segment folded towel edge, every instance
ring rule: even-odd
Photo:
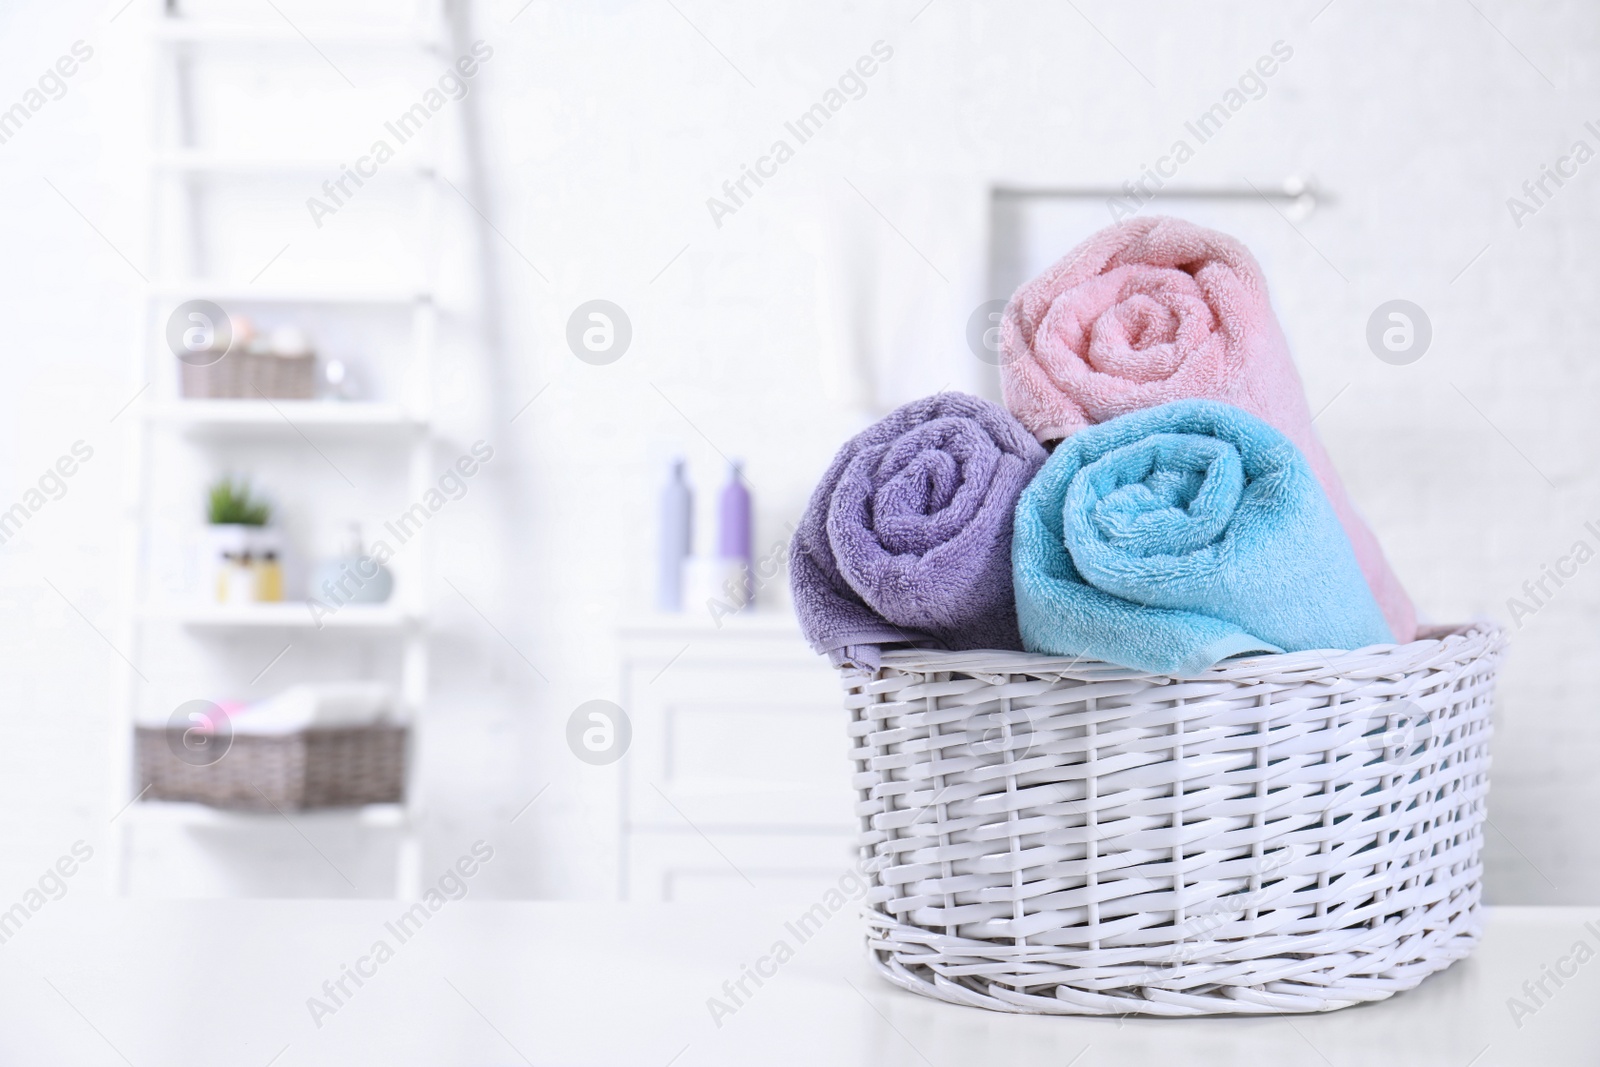
[[[1196,677],[1226,659],[1251,654],[1282,654],[1285,650],[1241,630],[1226,635],[1190,653],[1170,671],[1155,672],[1182,678]]]

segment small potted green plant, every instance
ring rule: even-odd
[[[207,507],[215,599],[224,605],[282,600],[281,547],[276,529],[271,528],[272,508],[268,502],[255,494],[247,481],[228,475],[217,480],[208,488]]]

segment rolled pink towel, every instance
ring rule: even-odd
[[[1315,431],[1301,382],[1272,309],[1261,268],[1244,246],[1229,236],[1175,218],[1147,216],[1102,229],[1011,297],[1002,322],[1002,392],[1007,407],[1040,442],[1050,442],[1129,412],[1188,398],[1212,399],[1244,409],[1285,434],[1305,455],[1349,538],[1364,574],[1398,642],[1412,641],[1416,631],[1415,607],[1387,563],[1378,541],[1356,511]]]

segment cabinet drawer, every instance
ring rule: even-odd
[[[691,830],[633,833],[627,840],[624,893],[626,899],[657,902],[713,902],[805,905],[847,876],[857,858],[853,835],[790,833],[711,833],[708,840]]]
[[[835,675],[819,660],[786,657],[718,663],[677,663],[662,673],[646,665],[631,670],[627,679],[634,738],[626,761],[627,819],[633,825],[679,830],[687,820],[700,827],[770,825],[849,832],[854,827],[845,716]]]

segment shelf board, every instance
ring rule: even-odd
[[[323,428],[354,432],[400,432],[421,430],[428,422],[399,404],[376,402],[346,402],[307,400],[188,399],[154,405],[146,411],[146,418],[153,422],[189,429],[216,433],[274,431],[292,433],[298,429]]]
[[[223,303],[292,303],[404,305],[431,299],[431,292],[424,285],[399,283],[357,284],[341,282],[288,284],[224,282],[204,279],[163,279],[151,284],[149,292],[153,298],[173,300],[207,299]]]
[[[275,157],[225,154],[206,151],[183,150],[159,153],[151,159],[152,167],[158,171],[189,174],[336,175],[349,164],[351,157]],[[418,174],[430,174],[435,169],[430,162],[401,164],[397,169]]]
[[[436,46],[435,39],[413,28],[400,26],[380,27],[359,24],[315,23],[302,22],[298,25],[233,23],[208,20],[182,20],[168,17],[152,25],[153,36],[158,41],[181,43],[288,44],[304,45],[308,39],[319,44],[369,45],[388,46],[403,45],[432,50]]]
[[[245,826],[281,822],[282,816],[274,811],[250,811],[219,808],[195,802],[159,801],[136,801],[124,810],[122,817],[145,823],[187,826]],[[378,828],[401,828],[408,824],[409,814],[404,804],[389,803],[345,807],[287,811],[290,819],[336,819],[353,820],[364,826]]]
[[[318,618],[313,616],[310,604],[302,600],[244,605],[197,605],[148,608],[140,614],[145,621],[173,623],[194,629],[221,631],[299,630],[333,629],[342,630],[402,630],[420,620],[394,604],[352,604],[336,608]]]

